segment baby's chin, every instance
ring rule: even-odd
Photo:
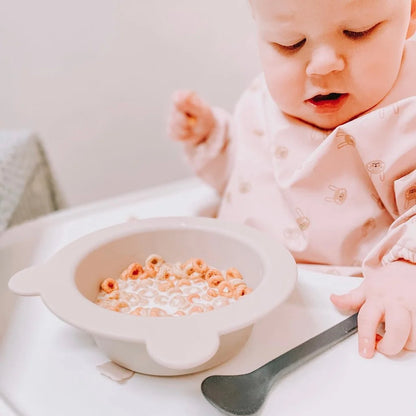
[[[341,125],[346,123],[358,117],[362,113],[358,113],[351,116],[343,116],[334,114],[334,115],[323,117],[313,117],[297,116],[293,116],[301,121],[321,130],[333,130]]]

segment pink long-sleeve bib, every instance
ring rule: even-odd
[[[224,111],[216,110],[217,126],[208,141],[196,147],[188,147],[187,152],[191,162],[202,177],[224,194],[218,217],[248,224],[271,233],[286,245],[298,262],[342,266],[360,266],[364,263],[380,264],[401,259],[416,263],[416,154],[416,44],[409,41],[398,80],[386,98],[373,110],[330,131],[324,131],[285,115],[278,109],[268,92],[263,77],[259,77],[243,95],[230,122]]]

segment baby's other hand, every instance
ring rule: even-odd
[[[402,261],[396,261],[385,266],[372,269],[366,269],[365,277],[361,285],[357,288],[344,295],[331,295],[331,300],[337,308],[346,311],[354,311],[359,310],[358,319],[358,332],[359,354],[366,358],[371,358],[376,350],[388,356],[396,355],[403,349],[416,350],[416,265]],[[377,343],[377,328],[383,321],[385,325],[385,333],[382,339]]]
[[[172,97],[172,105],[168,119],[168,134],[172,139],[180,141],[188,141],[197,144],[204,141],[208,137],[215,125],[215,121],[213,113],[210,107],[193,92],[180,90],[175,92]]]

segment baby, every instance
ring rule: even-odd
[[[416,0],[251,0],[250,4],[257,29],[259,51],[263,72],[243,94],[232,117],[219,108],[211,108],[193,92],[179,91],[174,94],[169,121],[169,136],[184,143],[186,154],[198,174],[223,195],[218,217],[245,223],[271,233],[286,245],[298,263],[343,267],[341,273],[361,274],[365,277],[359,287],[344,295],[332,295],[331,300],[339,308],[346,311],[359,310],[358,324],[359,352],[364,357],[371,358],[377,350],[391,357],[403,349],[416,350],[416,43],[409,39],[416,30]],[[379,324],[385,322],[385,335],[377,344],[376,337]]]

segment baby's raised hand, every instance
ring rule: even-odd
[[[215,121],[213,113],[210,107],[193,92],[183,90],[174,92],[172,99],[172,105],[168,119],[168,134],[172,139],[180,141],[188,141],[197,144],[204,141],[208,137],[215,125]]]
[[[346,311],[359,310],[358,319],[358,331],[359,353],[366,358],[371,358],[376,350],[388,356],[396,355],[403,349],[416,350],[416,265],[403,261],[396,261],[385,266],[372,269],[366,269],[365,277],[361,285],[357,288],[344,295],[331,295],[331,300],[337,308]],[[380,322],[385,322],[385,333],[380,342],[376,343],[376,331]]]

